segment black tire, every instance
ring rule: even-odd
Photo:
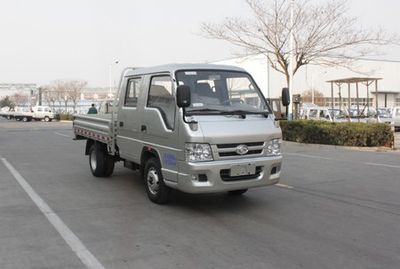
[[[106,157],[105,164],[106,165],[105,168],[104,176],[106,177],[110,177],[113,174],[114,168],[115,163],[114,158],[106,153],[105,156]]]
[[[28,122],[29,121],[28,117],[23,117],[22,120],[24,122]]]
[[[165,185],[161,170],[161,166],[159,160],[155,158],[151,158],[146,162],[144,170],[143,177],[145,184],[146,191],[148,196],[151,201],[157,204],[164,204],[168,202],[168,198],[171,191],[169,187]]]
[[[44,119],[45,122],[49,122],[50,120],[51,119],[47,116],[45,116]]]
[[[248,189],[242,189],[238,190],[228,191],[228,194],[234,196],[238,196],[242,195],[248,191]]]
[[[96,177],[109,177],[113,173],[114,167],[114,160],[112,156],[108,155],[106,151],[105,146],[99,143],[95,143],[90,147],[89,152],[89,164],[92,174]]]

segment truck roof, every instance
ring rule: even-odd
[[[174,73],[180,70],[226,70],[246,72],[245,70],[239,67],[235,66],[228,65],[206,64],[169,64],[167,65],[161,65],[152,67],[140,68],[133,68],[133,67],[125,69],[124,74],[126,76],[140,75],[157,73],[166,72]]]

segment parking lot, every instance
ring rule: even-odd
[[[251,190],[242,197],[232,197],[225,194],[191,195],[175,192],[169,204],[162,206],[151,203],[148,199],[138,173],[124,168],[119,163],[112,178],[96,178],[91,175],[84,151],[84,141],[72,141],[71,123],[57,122],[17,122],[0,119],[0,247],[0,268],[222,268],[400,268],[400,153],[391,151],[359,150],[325,146],[284,143],[283,148],[284,155],[283,174],[279,185]]]

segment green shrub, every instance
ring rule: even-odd
[[[356,146],[360,147],[371,146],[383,146],[390,147],[393,142],[393,133],[389,125],[381,123],[339,123],[323,121],[301,120],[296,120],[294,121],[281,121],[280,124],[284,140],[312,144],[323,144],[349,146]]]
[[[73,119],[73,115],[69,113],[58,113],[55,115],[55,119],[58,120],[68,120],[72,121]]]

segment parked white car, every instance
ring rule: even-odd
[[[42,120],[47,121],[45,122],[52,121],[54,118],[54,114],[49,106],[36,106],[32,108],[33,113],[32,118],[35,120]]]

